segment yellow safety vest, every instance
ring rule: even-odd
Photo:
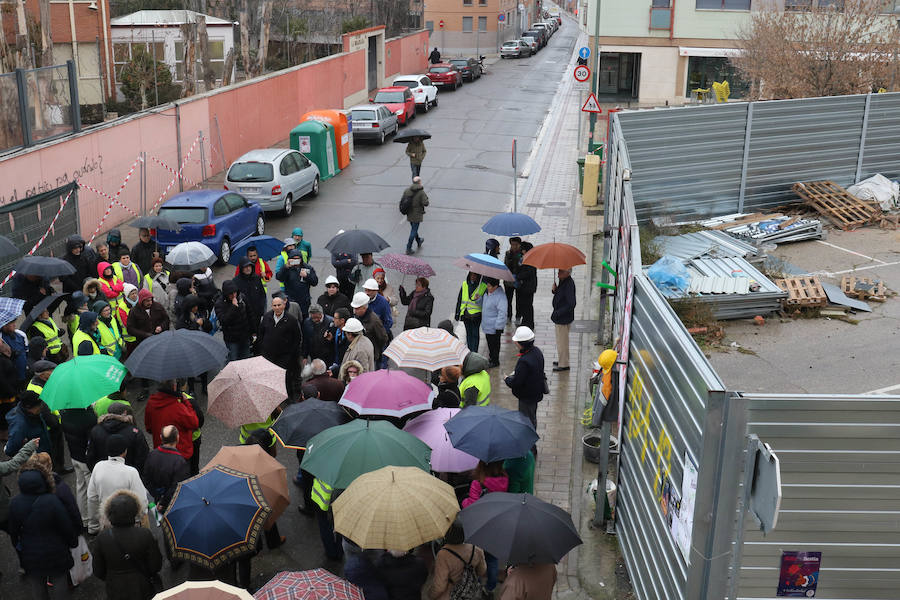
[[[245,424],[240,427],[239,440],[241,444],[245,444],[247,439],[252,432],[258,429],[268,429],[274,425],[275,419],[270,416],[266,421],[262,422]],[[273,435],[271,445],[274,445],[275,440]]]
[[[39,397],[42,392],[44,386],[36,384],[33,378],[29,383],[26,388],[27,391],[34,391]]]
[[[288,260],[288,256],[287,252],[283,251],[280,253],[281,259],[282,257],[283,266],[287,266]],[[284,289],[285,285],[284,282],[283,282],[279,280],[278,283],[281,289]]]
[[[464,398],[466,390],[473,387],[477,388],[478,394],[476,401],[476,405],[481,406],[487,406],[490,402],[491,384],[489,374],[484,370],[465,377],[459,385],[460,396]],[[461,409],[465,404],[463,399],[460,404]]]
[[[78,312],[71,314],[69,320],[67,324],[69,332],[70,338],[74,336],[75,332],[78,331],[78,327],[80,322],[80,316]]]
[[[193,430],[192,435],[192,441],[196,441],[197,439],[201,437],[202,433],[201,429],[198,427],[197,429]],[[186,393],[182,392],[183,400],[181,401],[187,400],[190,404],[190,400],[194,398]]]
[[[333,490],[332,486],[329,485],[315,477],[311,492],[312,500],[320,507],[322,511],[328,511],[330,506]]]
[[[120,262],[116,262],[112,264],[112,267],[116,277],[120,280],[124,282],[123,268]],[[136,276],[136,280],[139,288],[143,278],[140,270],[132,261],[129,265],[129,268],[133,270]]]
[[[266,262],[261,258],[257,258],[258,262],[260,275],[261,279],[264,284],[268,284],[271,279],[266,277]]]
[[[92,348],[92,354],[94,355],[101,354],[100,349],[95,340],[90,335],[79,329],[73,336],[74,355],[78,356],[78,346],[84,341],[90,341]]]
[[[488,288],[482,281],[470,295],[468,278],[462,284],[460,308],[459,316],[462,317],[467,313],[471,315],[482,313],[481,305],[477,301],[472,299],[472,296],[476,294],[482,298]]]
[[[107,354],[116,358],[120,358],[124,344],[120,333],[117,319],[111,317],[109,327],[102,320],[98,319],[98,331],[100,335],[100,345],[102,349],[106,350]]]
[[[144,275],[144,281],[146,285],[146,289],[151,292],[153,291],[153,284],[154,280],[150,273]],[[163,272],[167,275],[169,275],[169,272],[164,270]]]
[[[136,337],[129,334],[127,330],[126,324],[121,322],[120,316],[118,312],[116,312],[116,317],[121,327],[121,335],[122,339],[126,342],[136,342]],[[126,301],[121,308],[127,315],[130,313],[131,308]],[[126,320],[127,323],[127,317]]]
[[[60,331],[56,324],[51,319],[49,324],[43,321],[36,321],[32,324],[46,340],[48,352],[54,355],[59,353],[62,348],[62,342],[60,339]]]

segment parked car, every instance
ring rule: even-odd
[[[542,28],[547,30],[548,35],[548,39],[553,34],[553,30],[549,24],[542,22],[538,22],[531,25],[530,29]]]
[[[410,89],[404,86],[397,87],[391,87],[381,88],[377,90],[375,96],[369,99],[369,102],[380,104],[385,106],[398,117],[399,124],[406,125],[411,119],[415,118],[416,112],[415,100]]]
[[[559,25],[555,19],[544,18],[541,22],[548,24],[551,28],[552,33],[554,33],[558,30],[559,26]]]
[[[534,37],[528,36],[524,36],[520,39],[524,42],[530,46],[532,50],[532,53],[537,53],[539,46],[538,41]]]
[[[207,190],[194,190],[177,194],[161,206],[158,212],[159,216],[170,218],[182,226],[180,231],[157,230],[156,237],[162,255],[166,254],[177,244],[188,241],[197,241],[204,244],[225,263],[230,259],[232,246],[253,235],[263,235],[265,231],[264,213],[259,204],[250,201],[232,190]]]
[[[224,189],[238,192],[246,198],[255,202],[265,211],[281,211],[286,217],[292,214],[293,204],[296,200],[307,195],[315,196],[319,193],[320,174],[317,166],[299,152],[290,149],[270,148],[250,151],[239,158],[229,167],[225,181]]]
[[[379,104],[357,105],[350,109],[351,115],[354,140],[373,139],[378,140],[380,144],[384,143],[386,137],[397,132],[399,128],[398,116],[385,106]]]
[[[431,106],[436,107],[438,103],[437,93],[438,89],[432,82],[427,75],[400,75],[395,77],[392,83],[393,87],[406,87],[412,92],[417,108],[422,108],[423,112],[427,112]]]
[[[541,49],[545,47],[548,40],[549,40],[549,36],[548,32],[544,29],[540,28],[536,28],[525,31],[522,35],[532,37],[536,39],[538,43],[538,49]]]
[[[454,90],[463,85],[462,75],[455,65],[448,63],[437,63],[430,66],[427,76],[435,85],[442,87],[450,87]]]
[[[531,56],[532,52],[531,47],[522,40],[517,39],[505,42],[501,47],[500,52],[501,58],[517,57],[518,58]]]
[[[473,81],[476,79],[481,77],[481,68],[478,60],[474,58],[470,57],[468,58],[458,58],[450,59],[449,62],[457,67],[462,76],[463,80]]]

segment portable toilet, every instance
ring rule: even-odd
[[[332,177],[339,173],[338,158],[334,135],[334,127],[329,123],[318,121],[304,121],[290,131],[290,147],[302,153],[319,168],[321,181],[323,181]]]
[[[301,117],[301,121],[318,121],[330,124],[334,127],[338,158],[338,167],[342,169],[346,168],[349,164],[352,158],[352,140],[351,127],[345,111],[337,110],[325,110],[309,111]]]

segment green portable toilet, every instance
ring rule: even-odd
[[[341,170],[338,166],[337,150],[334,134],[334,128],[331,124],[309,120],[301,123],[290,131],[290,147],[302,153],[319,168],[320,180],[324,181],[336,175]]]

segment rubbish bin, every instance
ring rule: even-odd
[[[319,168],[320,180],[324,181],[339,173],[337,149],[335,141],[335,130],[332,124],[309,120],[301,123],[290,131],[290,147],[302,153]]]
[[[580,194],[582,192],[583,188],[584,171],[585,157],[580,157],[577,159],[578,169],[579,185],[578,189]]]
[[[352,137],[350,130],[348,115],[344,111],[336,110],[317,110],[308,112],[301,117],[301,121],[305,121],[312,120],[330,124],[334,127],[339,169],[345,169],[349,164],[351,159],[352,145]]]

